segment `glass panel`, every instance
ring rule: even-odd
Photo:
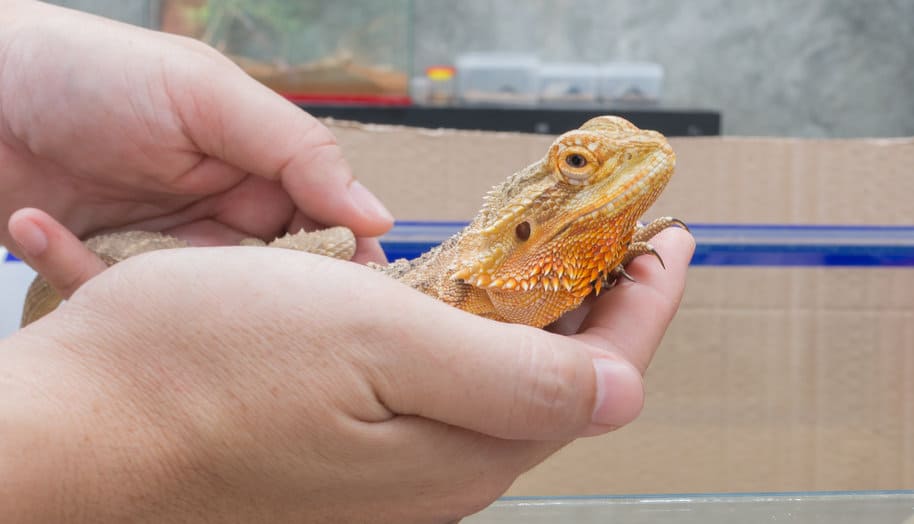
[[[406,97],[410,64],[411,0],[339,0],[335,2],[270,0],[162,0],[161,5],[162,30],[199,38],[226,54],[253,76],[279,92],[296,99],[365,100]]]
[[[608,523],[627,524],[725,524],[736,523],[745,524],[778,522],[836,524],[914,524],[914,491],[888,492],[809,493],[710,495],[667,495],[655,496],[507,499],[499,501],[484,511],[461,521],[467,524],[602,524]]]

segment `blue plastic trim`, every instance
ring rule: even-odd
[[[914,226],[783,225],[747,224],[694,224],[690,227],[698,242],[692,264],[700,266],[786,266],[809,267],[914,267]],[[406,221],[398,223],[390,233],[380,240],[389,258],[413,258],[433,247],[464,226],[466,222],[435,222]]]
[[[854,267],[914,267],[914,226],[788,225],[739,224],[694,224],[689,225],[698,243],[692,264],[697,266]],[[414,258],[438,244],[465,226],[466,222],[437,222],[403,221],[397,223],[391,232],[381,238],[381,243],[389,259]],[[18,261],[11,253],[6,252],[4,262]]]

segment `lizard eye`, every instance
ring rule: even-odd
[[[587,160],[581,154],[573,153],[566,156],[565,159],[566,164],[572,168],[580,169],[586,166]]]
[[[557,161],[557,167],[565,181],[573,185],[580,185],[586,183],[596,170],[598,166],[596,160],[591,151],[584,147],[576,146],[572,146],[567,148],[559,154]]]

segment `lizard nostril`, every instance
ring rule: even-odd
[[[529,239],[531,232],[531,228],[529,222],[525,221],[517,225],[515,232],[518,239],[525,241]]]

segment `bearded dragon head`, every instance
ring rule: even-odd
[[[638,219],[660,194],[673,172],[675,156],[668,142],[660,133],[640,129],[620,117],[602,116],[586,122],[582,127],[559,136],[542,160],[513,175],[487,194],[484,207],[459,241],[457,262],[451,267],[450,277],[480,288],[525,291],[532,290],[563,291],[583,297],[599,286],[606,274],[619,264],[626,251]]]

